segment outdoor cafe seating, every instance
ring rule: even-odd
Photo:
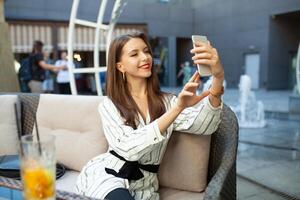
[[[56,180],[57,197],[64,198],[61,194],[65,194],[66,199],[75,192],[75,183],[79,172],[88,161],[95,156],[107,151],[108,144],[103,133],[101,121],[97,108],[103,97],[96,96],[43,94],[15,93],[0,93],[0,155],[18,154],[18,140],[14,107],[15,102],[22,105],[20,114],[22,134],[35,134],[36,127],[34,124],[36,118],[40,134],[51,134],[56,136],[56,154],[57,162],[64,166],[66,169],[65,175]],[[162,200],[201,200],[199,199],[209,200],[226,199],[231,200],[236,199],[236,161],[238,137],[238,126],[236,116],[229,107],[224,104],[222,115],[222,121],[216,132],[210,136],[198,135],[176,132],[172,135],[158,173],[160,188],[159,192]],[[4,186],[17,189],[21,188],[21,181],[0,177],[0,186]]]

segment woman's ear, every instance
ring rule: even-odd
[[[122,73],[124,73],[123,65],[119,62],[117,63],[116,64],[116,68]]]

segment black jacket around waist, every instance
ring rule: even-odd
[[[147,171],[151,173],[157,173],[159,168],[159,165],[150,165],[152,164],[144,165],[137,162],[139,161],[129,161],[124,158],[116,153],[116,152],[112,150],[108,152],[110,153],[121,160],[125,161],[124,165],[123,165],[119,171],[120,172],[116,172],[115,170],[107,168],[105,168],[105,171],[109,174],[111,174],[117,177],[118,177],[130,180],[128,181],[134,180],[138,180],[144,177],[143,173],[142,173],[141,169]]]

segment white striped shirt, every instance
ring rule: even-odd
[[[109,150],[113,150],[121,156],[130,161],[137,161],[141,164],[152,164],[156,165],[160,164],[162,158],[166,148],[169,139],[173,131],[178,131],[196,134],[212,134],[217,129],[221,119],[221,113],[222,105],[216,108],[211,105],[207,96],[205,99],[193,107],[185,108],[168,128],[164,134],[161,134],[156,120],[150,123],[150,118],[149,113],[145,122],[139,114],[139,123],[136,131],[131,126],[125,125],[124,120],[115,106],[109,98],[105,98],[100,104],[98,108],[103,124],[104,133],[109,144]],[[127,188],[136,200],[158,200],[159,196],[157,191],[159,186],[156,173],[151,173],[145,170],[141,170],[144,176],[143,178],[135,181],[130,181],[106,173],[105,168],[109,168],[118,172],[125,162],[107,152],[96,157],[89,161],[82,170],[77,180],[76,188],[78,193],[86,196],[100,199],[104,199],[109,192],[117,188]],[[176,103],[177,99],[174,95],[166,95],[165,100],[166,111],[168,110]]]

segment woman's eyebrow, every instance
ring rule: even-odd
[[[130,50],[128,53],[128,54],[137,52],[139,50],[135,49],[132,49],[134,50]]]
[[[138,49],[134,49],[132,50],[131,50],[127,53],[129,54],[138,52]],[[144,50],[149,49],[146,45],[143,49]]]

